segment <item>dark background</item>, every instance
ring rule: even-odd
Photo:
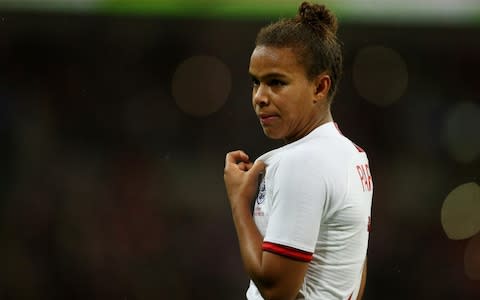
[[[0,299],[242,299],[249,280],[243,272],[223,185],[223,165],[226,151],[241,148],[255,157],[281,144],[265,138],[251,108],[248,62],[257,30],[271,20],[193,20],[153,17],[15,13],[0,13],[0,132],[1,136],[0,209]],[[365,299],[480,299],[480,283],[465,274],[464,254],[469,240],[449,240],[442,227],[440,213],[443,201],[455,187],[468,182],[479,182],[480,156],[466,163],[453,159],[445,142],[445,123],[451,110],[463,100],[480,104],[480,27],[436,25],[374,25],[349,23],[340,27],[339,35],[344,44],[345,74],[332,109],[336,121],[344,133],[368,152],[375,183],[373,211],[373,231],[370,238],[368,283]],[[231,89],[224,105],[208,114],[200,116],[182,111],[172,95],[172,79],[179,64],[196,54],[215,57],[227,66],[231,76]],[[374,45],[394,49],[402,58],[408,70],[408,86],[399,99],[390,105],[377,105],[367,101],[358,94],[352,81],[355,58],[360,49]],[[207,78],[195,78],[208,89],[221,88]],[[478,137],[479,127],[470,127],[470,136]]]

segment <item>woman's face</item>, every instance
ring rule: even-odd
[[[326,98],[323,92],[319,93],[318,79],[310,80],[306,77],[305,67],[297,61],[295,52],[290,48],[281,48],[265,46],[257,46],[251,56],[249,71],[253,82],[252,101],[253,107],[259,119],[265,134],[272,139],[283,139],[289,142],[296,140],[304,136],[320,124],[320,109],[325,107]]]

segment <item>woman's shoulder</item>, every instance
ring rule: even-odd
[[[286,162],[301,163],[307,165],[318,165],[320,164],[325,167],[329,165],[338,166],[348,162],[358,153],[358,150],[350,140],[343,136],[329,136],[313,140],[306,143],[299,144],[294,147],[289,148],[282,152],[279,157],[279,161]]]

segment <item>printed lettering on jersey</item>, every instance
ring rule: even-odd
[[[369,166],[368,164],[363,164],[361,165],[357,165],[356,167],[362,186],[364,192],[367,191],[372,191],[373,185],[372,181],[372,177],[370,173]]]

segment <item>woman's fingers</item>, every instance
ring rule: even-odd
[[[229,163],[236,163],[234,164],[241,162],[249,162],[249,157],[244,151],[240,150],[235,150],[237,151],[232,151],[226,154],[226,164]]]

